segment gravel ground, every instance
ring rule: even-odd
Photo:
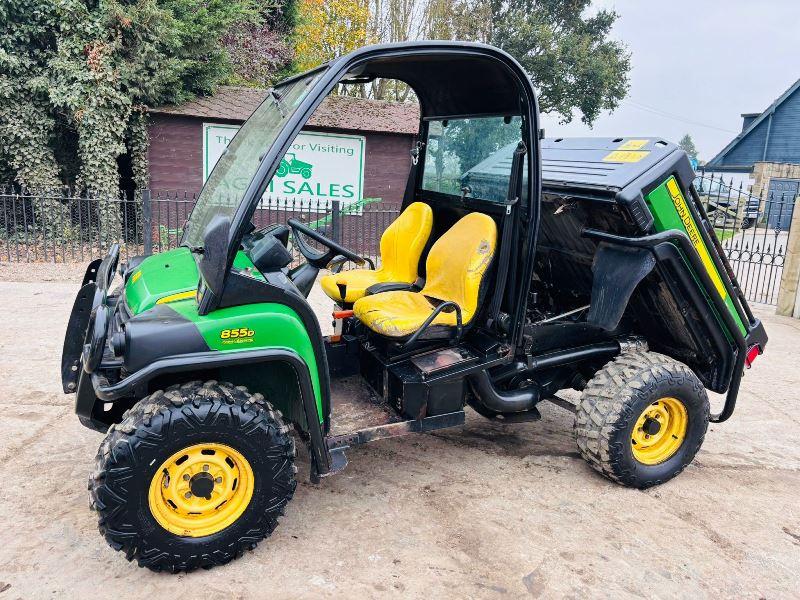
[[[800,597],[800,453],[796,432],[800,395],[800,321],[774,316],[769,308],[756,309],[771,337],[767,353],[746,376],[736,413],[729,423],[712,426],[697,459],[677,480],[644,492],[617,487],[592,471],[576,453],[571,414],[546,404],[541,422],[513,425],[490,424],[471,412],[464,428],[435,434],[382,441],[350,452],[347,471],[317,486],[308,484],[306,459],[301,459],[298,491],[274,536],[228,567],[186,575],[161,575],[137,568],[107,546],[96,530],[96,518],[87,508],[86,480],[101,436],[82,427],[73,413],[72,400],[60,392],[59,364],[64,328],[83,267],[68,265],[19,266],[0,263],[0,298],[4,319],[0,334],[0,415],[0,598],[295,598],[344,597],[511,598],[526,597],[779,598]]]

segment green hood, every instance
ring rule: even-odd
[[[124,294],[127,305],[133,316],[150,309],[158,303],[171,302],[193,298],[198,286],[199,274],[195,259],[187,247],[182,247],[147,257],[136,269],[126,281]],[[263,280],[263,276],[256,268],[244,252],[239,251],[234,258],[233,267],[239,269],[248,269],[249,275]]]
[[[175,294],[194,292],[198,284],[198,271],[195,260],[188,248],[182,247],[147,257],[132,273],[125,284],[125,301],[133,316],[154,307],[157,302]]]

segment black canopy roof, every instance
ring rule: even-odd
[[[492,56],[459,52],[447,53],[447,47],[440,46],[429,54],[403,54],[380,56],[361,65],[352,75],[359,77],[396,79],[407,83],[419,97],[422,118],[488,114],[497,115],[521,115],[521,100],[522,92],[518,81],[508,66]]]

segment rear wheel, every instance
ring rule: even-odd
[[[596,373],[585,389],[576,412],[575,427],[576,439],[581,455],[598,471],[607,477],[626,486],[645,488],[662,483],[679,474],[693,459],[703,442],[709,419],[709,402],[703,385],[689,367],[666,356],[653,352],[631,352],[620,355]]]
[[[90,501],[99,516],[99,529],[113,548],[124,551],[127,558],[156,571],[185,571],[227,563],[271,534],[295,490],[294,443],[279,415],[259,394],[250,394],[245,388],[211,381],[206,383],[194,382],[155,393],[136,404],[118,425],[112,426],[98,452],[96,469],[89,481]]]

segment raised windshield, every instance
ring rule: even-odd
[[[324,71],[318,70],[305,76],[277,86],[268,94],[265,100],[235,135],[209,176],[187,223],[182,244],[193,248],[202,246],[204,233],[209,222],[217,215],[226,216],[232,220],[243,198],[245,191],[256,173],[264,153],[268,150],[287,121]]]

